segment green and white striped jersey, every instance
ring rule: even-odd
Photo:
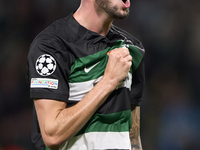
[[[112,150],[116,149],[121,150],[129,150],[130,146],[129,131],[132,123],[130,105],[140,105],[141,101],[144,81],[144,50],[141,43],[132,36],[116,26],[112,25],[110,30],[106,37],[104,37],[83,27],[73,18],[73,14],[70,15],[53,23],[39,34],[32,43],[28,57],[28,75],[30,82],[30,94],[31,98],[41,98],[57,100],[66,102],[68,107],[76,104],[94,87],[103,76],[109,56],[108,53],[114,49],[124,46],[128,48],[133,59],[131,68],[125,80],[114,90],[86,124],[76,135],[62,145],[60,149],[63,150]],[[32,141],[36,150],[45,150],[46,148],[42,139],[37,120],[36,114],[34,109],[34,118],[32,136]]]

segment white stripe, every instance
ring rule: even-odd
[[[141,48],[135,45],[131,45],[135,47],[136,47],[136,48],[141,50],[144,51],[146,50],[143,48]]]
[[[94,84],[99,82],[103,76],[100,77],[96,79],[84,82],[74,83],[69,83],[70,91],[70,93],[69,100],[78,101],[82,100],[85,95],[94,87]],[[125,87],[129,89],[131,91],[132,78],[132,74],[129,72],[126,78],[116,89],[120,88]]]
[[[132,78],[132,74],[129,72],[127,76],[124,81],[124,82],[121,83],[117,88],[117,89],[120,88],[125,87],[129,89],[131,91]]]
[[[78,101],[82,100],[83,98],[94,86],[93,84],[99,82],[99,81],[102,77],[102,76],[96,79],[84,82],[74,83],[69,83],[70,91],[70,93],[69,100]]]
[[[126,149],[130,150],[131,149],[131,145],[129,136],[129,132],[89,132],[91,133],[86,133],[82,135],[75,137],[72,138],[63,145],[59,150],[91,150],[96,149],[96,150],[115,149]]]

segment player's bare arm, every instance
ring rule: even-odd
[[[66,103],[61,101],[42,99],[34,101],[35,106],[36,110],[43,139],[47,147],[53,150],[56,149],[65,141],[76,134],[86,123],[103,102],[104,102],[109,95],[123,80],[127,75],[130,69],[131,65],[132,59],[127,48],[119,48],[109,54],[109,59],[105,71],[104,76],[94,88],[78,103],[70,108],[66,108]]]
[[[140,107],[138,106],[131,106],[131,111],[132,109],[131,113],[132,117],[132,126],[130,130],[130,134],[131,146],[132,150],[142,150],[141,140],[140,135]]]

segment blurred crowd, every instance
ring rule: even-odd
[[[200,113],[200,93],[199,95],[200,86],[200,0],[133,0],[132,3],[130,16],[124,20],[117,20],[113,23],[124,29],[139,39],[143,44],[146,50],[145,62],[146,80],[144,95],[141,108],[141,137],[144,150],[196,150],[200,149],[200,121],[199,117]],[[26,59],[30,45],[35,36],[43,29],[57,19],[64,17],[77,9],[80,1],[60,0],[0,0],[0,96],[0,150],[31,150],[30,136],[32,117],[32,107],[33,103],[29,98],[29,86],[26,77]]]

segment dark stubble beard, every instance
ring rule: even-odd
[[[122,19],[128,16],[129,14],[129,9],[124,9],[125,14],[124,12],[122,15],[119,11],[118,7],[116,6],[112,7],[111,4],[112,3],[108,0],[95,0],[97,5],[102,9],[111,17],[114,19]]]

